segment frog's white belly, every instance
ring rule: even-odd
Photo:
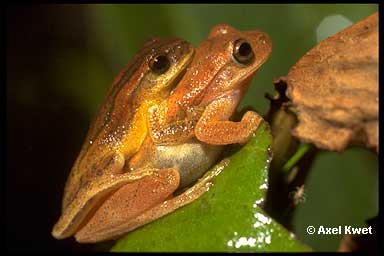
[[[194,182],[204,174],[210,166],[211,166],[215,163],[223,147],[224,146],[209,145],[196,140],[197,139],[193,139],[187,143],[183,143],[179,145],[155,146],[152,151],[153,156],[152,167],[159,168],[177,168],[180,174],[181,181],[180,182],[180,188],[184,187]]]

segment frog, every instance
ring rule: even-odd
[[[206,171],[217,162],[225,146],[233,144],[244,144],[250,139],[263,119],[260,115],[252,111],[247,111],[239,122],[230,120],[256,72],[268,58],[272,50],[271,40],[267,34],[258,30],[240,31],[227,24],[219,24],[212,28],[207,38],[196,47],[193,59],[182,78],[166,99],[159,104],[155,104],[148,108],[148,133],[138,152],[130,160],[128,165],[130,170],[134,172],[152,170],[154,175],[147,176],[135,182],[123,186],[105,200],[102,206],[97,209],[92,218],[75,236],[78,242],[91,243],[118,238],[127,233],[175,211],[199,198],[214,185],[214,179],[229,162],[225,159],[211,171]]]
[[[66,181],[62,203],[62,214],[53,228],[52,235],[57,239],[67,238],[73,235],[91,218],[92,214],[102,203],[106,198],[123,185],[153,174],[150,170],[134,172],[130,171],[127,164],[130,158],[139,151],[148,131],[147,124],[148,109],[151,105],[156,104],[168,96],[171,90],[178,82],[192,60],[194,49],[189,42],[179,38],[162,39],[158,38],[150,38],[116,77],[113,81],[104,100],[98,109],[95,117],[91,124],[83,144],[69,175]]]

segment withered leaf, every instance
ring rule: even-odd
[[[292,110],[298,115],[299,125],[293,130],[293,134],[303,141],[312,143],[320,148],[335,151],[341,151],[351,144],[361,144],[378,152],[378,12],[324,40],[304,55],[290,70],[287,76],[287,95],[292,101]]]

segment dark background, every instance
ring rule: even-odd
[[[150,36],[172,37],[179,36],[189,41],[195,46],[206,37],[211,27],[218,23],[228,23],[242,30],[257,28],[271,35],[273,42],[273,52],[270,59],[258,73],[242,105],[251,105],[264,115],[268,109],[268,102],[263,96],[265,92],[273,92],[272,79],[286,74],[291,66],[326,34],[330,35],[349,25],[377,11],[377,5],[35,5],[7,6],[6,15],[6,75],[7,83],[6,124],[6,248],[11,251],[60,250],[84,251],[95,250],[94,246],[77,244],[73,239],[55,240],[50,234],[53,225],[59,217],[62,194],[66,178],[79,150],[96,109],[112,79]],[[340,236],[315,237],[304,234],[307,225],[362,225],[366,219],[376,215],[378,205],[377,156],[363,149],[353,148],[342,154],[324,152],[317,159],[306,184],[306,202],[298,208],[294,222],[295,228],[299,238],[317,250],[333,250],[337,248]],[[319,31],[318,26],[324,18],[331,15],[340,15],[327,29]],[[107,243],[95,249],[109,248]]]

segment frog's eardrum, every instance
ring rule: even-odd
[[[299,125],[294,129],[293,134],[305,142],[313,143],[320,148],[333,151],[341,151],[353,143],[363,145],[378,152],[378,12],[324,40],[303,56],[290,70],[287,77],[287,96],[292,100],[292,110],[298,115]]]

